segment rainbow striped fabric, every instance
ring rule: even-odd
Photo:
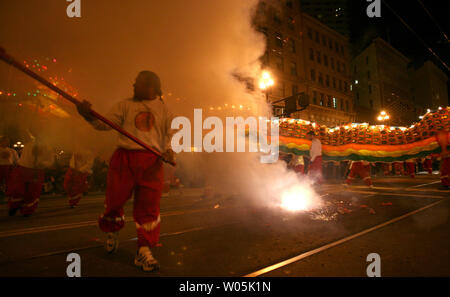
[[[279,142],[281,152],[299,155],[308,155],[311,143],[306,138],[306,134],[310,131],[314,131],[322,141],[323,157],[324,161],[361,160],[372,162],[387,162],[402,161],[413,158],[424,157],[431,154],[440,153],[441,149],[435,137],[437,131],[442,130],[450,131],[450,106],[433,112],[429,112],[417,123],[409,127],[371,126],[365,123],[359,124],[354,123],[333,128],[322,126],[306,121],[295,119],[280,119]]]

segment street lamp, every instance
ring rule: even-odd
[[[274,85],[274,81],[272,77],[271,76],[270,72],[266,71],[263,71],[261,77],[259,81],[259,88],[265,92],[266,94],[266,101],[269,102],[269,88],[273,86]]]
[[[385,111],[381,111],[377,118],[377,120],[381,122],[387,121],[391,118],[390,117]]]
[[[17,142],[12,146],[15,148],[23,148],[24,147],[24,143],[23,145],[22,142],[19,141]]]

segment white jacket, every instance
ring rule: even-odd
[[[173,132],[171,128],[172,116],[168,110],[166,105],[159,99],[141,101],[137,101],[130,98],[121,101],[114,105],[106,117],[119,126],[151,147],[162,153],[169,149]],[[119,147],[132,150],[142,150],[143,148],[125,136],[120,133],[118,144]],[[98,130],[110,130],[111,128],[98,120],[95,120],[90,123]]]
[[[322,145],[319,139],[317,138],[313,138],[311,144],[310,152],[311,162],[313,162],[314,161],[316,157],[322,156]]]

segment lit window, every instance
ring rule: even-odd
[[[276,33],[275,38],[275,42],[276,46],[281,48],[282,46],[283,48],[283,38],[281,34],[280,33]]]

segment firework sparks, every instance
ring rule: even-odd
[[[312,188],[310,184],[303,184],[295,185],[282,192],[281,197],[281,202],[280,207],[283,209],[294,212],[301,211],[309,211],[316,208],[321,203],[319,198]]]

